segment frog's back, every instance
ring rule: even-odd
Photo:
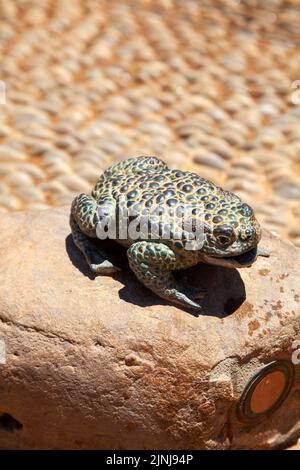
[[[102,198],[104,193],[110,193],[113,198],[117,201],[122,197],[128,199],[128,207],[131,207],[134,203],[138,203],[148,208],[158,206],[166,205],[171,207],[179,203],[188,203],[193,202],[204,203],[208,201],[215,191],[220,190],[213,183],[193,173],[169,169],[164,163],[153,157],[156,163],[149,165],[139,166],[140,158],[130,159],[120,163],[108,169],[99,179],[92,193],[93,197],[98,201]]]
[[[178,221],[171,209],[193,206],[200,208],[203,214],[204,220],[213,227],[217,225],[226,223],[236,227],[240,218],[239,212],[242,202],[238,196],[217,186],[212,182],[194,173],[170,169],[160,160],[154,157],[139,157],[127,160],[111,167],[100,177],[92,193],[97,202],[102,201],[109,197],[115,199],[117,208],[121,201],[132,211],[138,214],[146,213],[162,216],[165,225],[173,224],[171,228],[171,235],[182,222],[182,214],[178,213]],[[130,244],[132,240],[128,239],[126,245]]]

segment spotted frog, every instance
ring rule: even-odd
[[[103,226],[103,219],[118,222],[118,208],[124,203],[129,212],[128,223],[142,214],[148,214],[147,226],[151,229],[155,226],[155,236],[149,236],[150,231],[137,238],[127,234],[124,238],[117,230],[114,238],[116,242],[126,247],[129,265],[136,276],[145,286],[162,298],[181,306],[200,309],[203,290],[190,286],[188,281],[176,281],[172,271],[188,268],[203,263],[232,268],[250,267],[260,253],[257,246],[261,237],[261,229],[251,207],[234,194],[219,187],[212,182],[194,173],[171,169],[161,160],[155,157],[142,156],[125,160],[110,167],[101,175],[90,195],[80,194],[74,200],[71,207],[70,222],[74,243],[83,254],[91,270],[97,274],[111,274],[121,269],[111,261],[101,247],[101,242],[95,244],[92,240],[98,237],[98,228]],[[186,206],[192,208],[187,230],[183,225],[183,211]],[[202,239],[195,242],[195,228],[201,217]],[[263,250],[262,255],[269,256]]]

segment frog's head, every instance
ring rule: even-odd
[[[200,257],[203,262],[216,265],[232,268],[237,268],[248,267],[256,260],[257,254],[257,246],[261,236],[261,229],[251,207],[247,204],[242,202],[239,197],[227,191],[224,191],[218,188],[217,194],[218,198],[216,202],[216,192],[214,198],[215,204],[210,203],[206,204],[204,215],[205,219],[204,230],[204,243],[201,249]]]

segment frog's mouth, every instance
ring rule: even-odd
[[[255,247],[241,254],[235,256],[221,257],[216,257],[205,255],[204,259],[203,261],[207,263],[225,267],[232,268],[240,268],[247,267],[251,266],[257,257],[257,247]]]

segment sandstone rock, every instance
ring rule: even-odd
[[[271,250],[271,258],[260,258],[251,268],[238,271],[201,265],[186,273],[192,284],[204,286],[207,290],[202,313],[197,317],[188,312],[164,302],[141,285],[129,270],[121,248],[113,250],[124,270],[113,277],[94,277],[89,271],[81,255],[73,245],[68,224],[68,208],[0,215],[0,247],[1,254],[0,277],[0,338],[2,346],[2,360],[0,366],[0,448],[13,449],[17,448],[162,449],[186,449],[270,448],[291,445],[300,434],[300,366],[291,362],[296,339],[300,339],[300,250],[268,233],[264,234],[263,245]],[[267,417],[248,421],[243,414],[237,414],[238,404],[248,381],[263,366],[277,360],[284,360],[294,369],[295,375],[291,390],[279,408]],[[265,400],[271,400],[270,382],[266,381]],[[6,364],[3,355],[4,343],[6,350]]]

